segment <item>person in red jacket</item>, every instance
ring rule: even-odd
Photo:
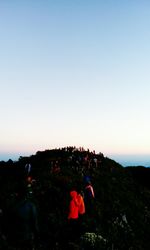
[[[68,219],[74,219],[72,220],[77,219],[78,219],[79,215],[79,209],[77,196],[77,192],[75,191],[71,191],[70,193],[71,201],[70,199],[69,212]]]
[[[73,240],[78,236],[79,228],[79,220],[78,222],[79,216],[79,205],[77,197],[78,195],[76,191],[74,190],[70,192],[70,196],[71,198],[69,206],[69,210],[68,219],[69,227],[70,239]]]

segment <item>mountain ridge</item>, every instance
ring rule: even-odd
[[[79,189],[84,191],[84,177],[89,175],[94,189],[95,195],[94,212],[92,216],[87,215],[85,221],[85,232],[90,232],[97,235],[101,235],[106,240],[107,244],[99,243],[100,247],[96,248],[98,243],[95,240],[95,245],[93,249],[112,249],[118,250],[125,249],[123,250],[132,249],[138,250],[150,249],[149,237],[150,229],[150,187],[148,184],[150,173],[150,169],[143,167],[124,167],[115,161],[105,156],[101,153],[97,154],[93,151],[91,152],[82,148],[71,147],[55,149],[50,149],[43,151],[37,151],[35,155],[20,157],[18,161],[14,162],[10,160],[6,162],[0,162],[0,173],[1,203],[4,210],[9,204],[14,202],[13,196],[20,182],[24,181],[24,169],[26,164],[30,163],[32,167],[31,175],[35,182],[33,189],[33,197],[39,209],[40,225],[41,230],[40,234],[42,239],[43,231],[43,221],[47,215],[47,228],[46,235],[50,235],[46,239],[49,245],[59,245],[60,249],[67,249],[62,244],[69,244],[69,239],[67,239],[67,230],[66,225],[69,202],[69,192],[73,189]],[[62,232],[64,233],[66,241],[62,243]],[[78,250],[81,246],[81,242],[78,240]]]

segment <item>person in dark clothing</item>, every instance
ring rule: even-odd
[[[86,186],[85,184],[84,196],[86,211],[88,215],[90,215],[94,214],[94,204],[95,196],[94,191],[92,185],[90,181],[87,181]]]
[[[10,232],[11,234],[11,238],[12,244],[17,248],[15,249],[29,250],[33,250],[34,248],[36,236],[38,235],[37,211],[36,205],[29,199],[26,198],[26,187],[22,188],[21,187],[17,195],[17,201],[13,208],[12,207],[12,212],[11,216],[12,216],[11,220],[12,224],[11,227],[12,227]]]
[[[29,176],[31,173],[31,164],[29,163],[28,162],[25,166],[25,172],[26,176]]]
[[[5,228],[4,224],[5,224],[3,212],[3,211],[0,207],[0,249],[7,249],[7,242],[5,234]]]
[[[85,186],[85,199],[86,201],[93,200],[95,196],[94,191],[92,185],[90,181],[87,181],[86,185]]]

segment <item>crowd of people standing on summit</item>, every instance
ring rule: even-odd
[[[51,173],[57,173],[61,171],[61,166],[64,164],[70,168],[71,168],[79,172],[84,176],[87,171],[92,173],[95,169],[101,166],[102,162],[102,161],[104,157],[102,153],[96,154],[95,151],[90,152],[90,151],[88,148],[86,152],[83,147],[78,148],[74,147],[67,147],[62,149],[67,156],[64,158],[62,163],[62,159],[58,160],[59,159],[55,160],[55,159],[50,162]]]

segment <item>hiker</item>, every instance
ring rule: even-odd
[[[70,196],[71,198],[69,206],[68,223],[69,227],[70,237],[71,241],[72,239],[73,241],[78,234],[79,230],[79,209],[77,195],[78,195],[76,191],[74,190],[70,192]]]
[[[3,224],[5,224],[3,211],[0,207],[0,248],[5,249],[7,249],[7,239],[5,233],[5,225]]]
[[[36,238],[38,234],[37,212],[37,209],[35,205],[31,200],[27,199],[26,186],[22,185],[24,186],[19,187],[19,189],[17,195],[17,200],[14,205],[12,209],[11,217],[11,228],[10,232],[11,236],[11,241],[12,245],[16,247],[16,249],[29,250],[33,250],[34,248]]]
[[[91,214],[90,215],[94,214],[94,210],[93,212],[94,206],[93,208],[94,204],[94,200],[95,196],[94,191],[92,186],[91,181],[87,181],[86,186],[85,184],[84,197],[86,209],[87,214]]]
[[[88,200],[93,199],[95,196],[94,191],[92,186],[91,181],[87,181],[85,188],[85,198]]]
[[[25,166],[25,172],[27,176],[29,176],[31,172],[31,164],[29,163],[28,162]]]

